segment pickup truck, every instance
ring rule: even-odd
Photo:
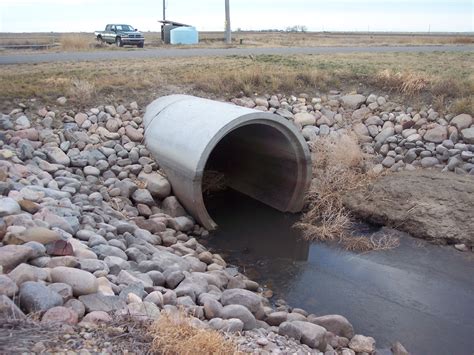
[[[115,43],[119,47],[123,47],[123,45],[135,45],[140,48],[144,48],[144,38],[143,34],[137,31],[136,29],[129,25],[123,24],[108,24],[104,31],[98,31],[94,32],[96,39],[101,42],[111,44]]]

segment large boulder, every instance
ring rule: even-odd
[[[222,305],[227,306],[227,305],[236,304],[244,306],[247,308],[259,319],[263,316],[264,313],[262,301],[263,301],[262,297],[252,292],[245,289],[239,289],[228,289],[223,292],[221,296],[221,301]]]
[[[249,310],[245,306],[239,305],[227,305],[220,310],[219,314],[221,318],[225,319],[229,319],[236,318],[241,320],[244,324],[244,330],[250,330],[256,328],[256,319]]]
[[[350,109],[358,109],[366,101],[366,97],[364,95],[358,94],[353,94],[351,95],[346,95],[341,97],[341,100],[344,107]]]
[[[5,275],[0,275],[0,295],[5,295],[8,297],[12,297],[16,294],[18,290],[18,286],[17,285],[12,279]]]
[[[67,267],[56,267],[51,270],[51,278],[53,282],[58,282],[67,284],[71,286],[73,290],[74,295],[77,296],[85,295],[97,292],[98,288],[98,281],[94,275],[86,271],[78,269]]]
[[[464,142],[468,144],[474,144],[474,127],[470,127],[472,128],[467,128],[462,130],[461,133],[462,137]]]
[[[20,286],[19,296],[20,306],[28,313],[32,312],[45,311],[49,309],[63,304],[63,298],[57,293],[53,291],[43,284],[39,282],[27,281]]]
[[[353,327],[348,320],[344,317],[340,315],[325,315],[327,316],[315,317],[308,317],[308,320],[312,323],[319,325],[323,327],[327,330],[339,336],[344,337],[350,339],[354,336],[354,332]]]
[[[0,295],[0,319],[16,319],[16,320],[25,318],[25,315],[16,305],[10,298],[4,295]]]
[[[450,124],[454,126],[460,131],[464,129],[469,128],[473,123],[473,119],[471,115],[467,114],[461,114],[451,119]]]
[[[38,242],[44,245],[50,243],[60,240],[62,238],[58,232],[42,227],[34,227],[27,229],[17,237],[19,239],[25,243],[32,241]]]
[[[164,213],[165,213],[172,217],[176,217],[185,216],[186,212],[175,196],[169,196],[163,200],[161,208],[163,209]]]
[[[372,354],[375,350],[375,339],[371,337],[367,337],[362,335],[355,335],[351,340],[349,343],[349,348],[356,352],[357,353],[365,353]]]
[[[436,143],[441,143],[445,140],[446,140],[448,136],[448,132],[447,127],[439,125],[434,125],[436,126],[432,128],[427,130],[423,137],[424,140],[429,142]]]
[[[0,264],[3,268],[3,272],[8,272],[14,269],[18,265],[30,259],[35,255],[35,251],[28,247],[20,245],[8,245],[6,246],[0,247]]]
[[[291,322],[283,322],[279,327],[279,334],[281,335],[288,336],[300,341],[300,342],[318,350],[325,351],[327,345],[326,336],[326,329],[318,325],[309,322],[303,321],[295,321]]]
[[[163,199],[167,197],[171,194],[171,186],[169,182],[165,177],[158,173],[154,172],[150,173],[146,173],[142,171],[139,175],[139,179],[146,183],[146,188],[151,194],[153,196],[159,199]]]

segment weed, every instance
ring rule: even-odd
[[[93,47],[90,40],[89,35],[73,34],[65,34],[60,37],[60,41],[61,49],[65,51],[78,51],[87,50]]]
[[[152,345],[152,351],[158,354],[173,355],[171,354],[196,355],[205,355],[209,354],[224,355],[236,353],[236,346],[229,340],[225,339],[222,334],[214,330],[198,328],[192,325],[192,319],[183,312],[171,315],[166,313],[162,313],[159,319],[152,324],[149,331],[153,338]]]

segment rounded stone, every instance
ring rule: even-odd
[[[74,296],[86,295],[97,292],[98,286],[98,282],[95,276],[88,272],[83,270],[73,268],[65,267],[56,267],[51,270],[51,278],[53,282],[65,283],[71,286],[73,290]]]
[[[61,306],[53,307],[46,311],[42,318],[41,323],[56,323],[74,325],[78,324],[78,315],[76,312],[69,308]]]

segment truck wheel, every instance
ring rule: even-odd
[[[97,41],[101,43],[103,43],[103,40],[101,36],[99,36],[101,35],[97,36]]]
[[[143,48],[144,46],[144,42],[140,42],[142,43],[138,43],[137,46],[139,48]]]
[[[117,47],[123,47],[123,43],[120,37],[116,37],[116,41],[115,42]]]

